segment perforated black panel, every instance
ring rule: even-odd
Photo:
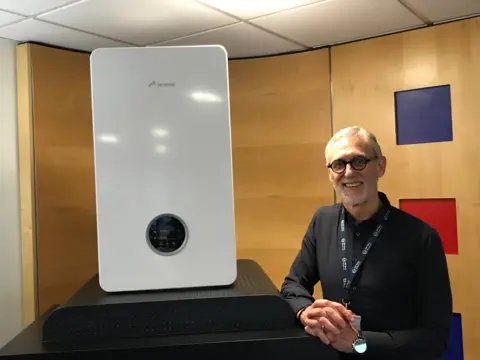
[[[239,331],[284,329],[298,326],[294,314],[287,302],[281,298],[278,291],[265,273],[255,262],[248,260],[238,260],[237,265],[238,276],[236,282],[231,287],[219,288],[191,289],[134,293],[107,294],[98,286],[98,277],[95,277],[64,305],[52,312],[43,325],[43,342],[61,342],[75,340],[88,340],[124,338],[140,338],[152,336],[195,334]]]
[[[280,298],[269,296],[260,297],[224,298],[220,300],[204,299],[181,301],[172,301],[160,303],[131,303],[127,304],[84,308],[71,308],[60,316],[51,316],[48,320],[48,326],[44,326],[44,340],[53,342],[84,339],[99,339],[123,337],[140,337],[232,331],[241,330],[280,329],[293,326],[292,312]]]

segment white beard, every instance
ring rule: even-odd
[[[370,194],[373,194],[377,192],[375,184],[369,186],[365,186],[364,182],[362,193],[355,195],[348,195],[344,192],[345,188],[342,184],[338,184],[335,188],[336,193],[340,196],[342,200],[345,205],[354,206],[360,205],[364,203],[368,200]]]

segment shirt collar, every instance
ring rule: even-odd
[[[387,211],[391,206],[391,205],[388,198],[385,193],[381,192],[378,192],[379,197],[382,203],[382,204],[375,214],[371,217],[376,220],[377,223],[381,221],[385,215]]]
[[[381,201],[381,205],[377,211],[368,219],[363,222],[371,222],[380,223],[385,215],[388,209],[390,208],[391,204],[388,198],[385,193],[381,192],[378,192],[378,195]],[[356,222],[350,214],[346,210],[347,218],[347,222],[355,226]]]

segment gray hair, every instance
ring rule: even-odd
[[[352,127],[348,127],[340,130],[334,134],[327,144],[325,150],[325,157],[326,159],[331,146],[340,140],[347,137],[353,137],[358,136],[362,137],[367,144],[374,152],[375,156],[379,157],[383,157],[381,148],[377,141],[377,140],[374,134],[358,126],[354,126]]]

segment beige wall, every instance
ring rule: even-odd
[[[15,52],[16,42],[0,38],[0,347],[12,338],[15,334],[21,330],[22,323],[21,300],[21,253],[20,220],[18,160],[16,97],[16,75]]]
[[[23,44],[18,47],[19,74],[26,74],[19,82],[19,100],[24,102],[19,117],[21,149],[21,192],[24,203],[35,209],[34,222],[28,217],[32,212],[25,211],[22,226],[25,242],[34,243],[35,255],[29,256],[36,259],[34,270],[36,291],[32,293],[25,289],[25,318],[31,318],[33,309],[38,314],[42,314],[53,305],[65,302],[70,295],[97,272],[97,258],[92,123],[90,91],[89,55],[85,53],[66,51],[38,45]],[[29,186],[29,179],[33,179],[35,173],[33,194]],[[25,269],[25,276],[33,270]],[[27,231],[35,224],[33,232]],[[30,283],[32,276],[25,280]],[[27,256],[24,264],[29,262]]]
[[[280,286],[299,248],[308,223],[318,206],[330,204],[334,201],[333,192],[323,167],[323,150],[331,134],[329,65],[328,50],[318,51],[286,56],[260,59],[231,61],[229,66],[230,76],[233,156],[238,256],[255,259],[268,273],[276,285]]]

